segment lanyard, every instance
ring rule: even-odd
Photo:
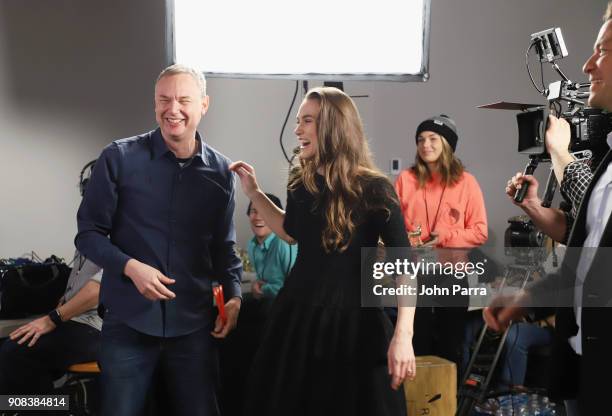
[[[254,265],[255,267],[258,280],[266,281],[265,278],[265,270],[268,263],[268,259],[270,251],[270,247],[266,248],[265,247],[264,243],[265,243],[265,239],[263,244],[262,242],[261,246],[261,251],[264,252],[263,255],[263,263],[261,272],[257,271],[257,269],[256,265]]]
[[[423,196],[425,204],[426,212],[426,218],[428,230],[429,234],[430,234],[435,231],[435,227],[436,227],[439,215],[442,200],[446,189],[446,185],[445,185],[440,196],[440,198],[434,219],[433,225],[430,226],[430,223],[428,211],[428,207],[426,193],[426,185],[423,189]]]

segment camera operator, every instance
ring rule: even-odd
[[[607,406],[609,392],[604,381],[612,375],[612,333],[606,325],[612,320],[612,310],[604,307],[581,307],[583,301],[596,302],[601,306],[606,305],[612,298],[612,289],[609,283],[609,273],[601,273],[602,270],[610,270],[612,260],[607,256],[604,248],[612,244],[612,222],[608,220],[612,215],[612,152],[608,151],[594,175],[584,195],[584,202],[580,206],[568,240],[568,246],[581,250],[580,257],[565,255],[561,273],[549,275],[533,284],[514,298],[497,297],[483,313],[487,325],[495,330],[502,330],[511,322],[526,314],[528,305],[540,302],[553,294],[564,294],[558,289],[566,289],[568,305],[574,305],[573,308],[558,308],[556,322],[556,339],[551,369],[562,372],[553,378],[562,383],[555,392],[566,398],[576,398],[580,415],[600,414]],[[582,70],[591,78],[589,106],[612,111],[612,57],[608,54],[612,46],[612,2],[609,2],[595,45],[593,54],[586,62]],[[608,134],[608,145],[612,144],[612,134]],[[598,249],[585,250],[578,247],[590,247]]]

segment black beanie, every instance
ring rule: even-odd
[[[265,194],[276,206],[282,210],[283,208],[282,204],[279,198],[276,196],[270,193],[265,193]],[[252,206],[252,202],[249,202],[247,210],[247,217],[249,214]]]
[[[415,137],[417,140],[420,133],[424,131],[431,131],[436,133],[445,138],[454,152],[456,148],[458,139],[457,131],[455,123],[449,116],[442,114],[441,115],[432,117],[420,123],[417,129]]]

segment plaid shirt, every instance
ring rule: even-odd
[[[565,200],[571,203],[571,210],[565,212],[567,225],[563,241],[566,242],[576,217],[578,210],[588,187],[593,178],[593,174],[589,162],[584,160],[575,160],[567,165],[564,170],[563,178],[560,185],[560,190],[561,194]]]

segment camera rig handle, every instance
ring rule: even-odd
[[[527,165],[524,171],[524,175],[532,175],[537,167],[540,161],[540,157],[541,156],[537,155],[530,156],[530,161]],[[514,201],[518,203],[522,202],[526,194],[529,187],[529,182],[523,182],[521,188],[517,190],[514,197]]]
[[[554,174],[554,168],[551,166],[548,178],[546,184],[545,191],[541,205],[542,206],[547,208],[551,206],[554,195],[557,188],[558,184],[557,180]]]

